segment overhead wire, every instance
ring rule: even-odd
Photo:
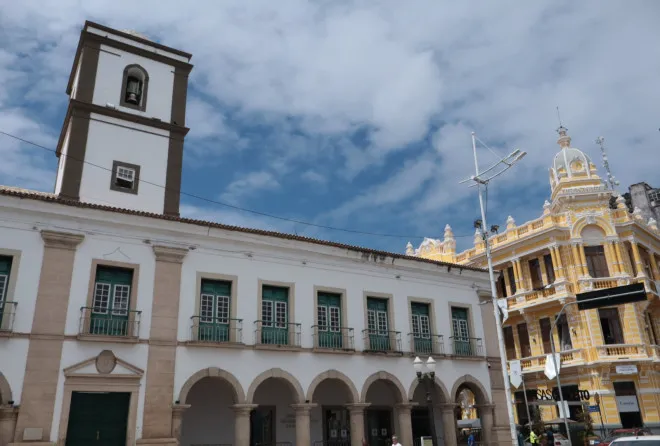
[[[244,212],[278,220],[331,231],[335,231],[377,237],[384,237],[406,239],[425,239],[427,236],[370,232],[315,223],[305,221],[281,216],[251,209],[212,199],[180,190],[175,190],[166,186],[148,181],[140,178],[140,182],[156,187],[161,188],[167,191],[169,190],[194,199]],[[33,146],[50,152],[57,153],[57,150],[49,148],[11,133],[0,130],[0,134]],[[64,156],[68,159],[74,160],[87,165],[110,172],[112,172],[112,169],[81,159],[60,152],[60,156]],[[462,238],[473,237],[472,233],[471,234],[454,235],[455,238]],[[106,121],[101,121],[110,125],[119,125]]]

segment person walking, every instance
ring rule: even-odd
[[[547,446],[554,446],[554,434],[551,428],[548,428],[546,434],[547,442]]]
[[[470,430],[470,431],[467,442],[468,446],[475,446],[475,438],[474,434],[472,430]]]
[[[524,436],[520,428],[518,428],[517,431],[517,436],[518,446],[525,446],[525,441]]]
[[[393,437],[392,435],[392,446],[402,446],[399,442],[398,438],[395,434]]]
[[[532,446],[536,446],[539,445],[539,438],[534,429],[531,429],[529,439]]]

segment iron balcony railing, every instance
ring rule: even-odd
[[[354,350],[354,329],[347,327],[332,327],[317,325],[311,327],[312,330],[313,344],[315,348],[326,349],[349,350]]]
[[[16,312],[17,302],[0,300],[0,332],[10,332],[13,330],[13,326]]]
[[[190,340],[195,342],[212,343],[227,343],[231,342],[242,343],[242,319],[226,318],[203,317],[196,315],[191,317],[191,335]]]
[[[118,337],[137,338],[139,335],[139,330],[141,318],[141,311],[133,310],[117,310],[95,307],[81,307],[81,313],[79,331],[80,335],[114,336]]]
[[[254,322],[255,328],[255,344],[301,347],[301,323],[284,323],[269,321],[258,320]]]
[[[409,333],[408,336],[409,339],[410,351],[419,355],[445,355],[444,344],[444,340],[443,335],[424,334],[416,333]]]
[[[386,331],[366,329],[362,330],[363,340],[366,352],[401,352],[402,350],[401,332],[395,331]]]
[[[450,342],[452,346],[452,351],[455,356],[474,357],[483,356],[483,346],[481,338],[461,337],[454,336],[449,338]]]

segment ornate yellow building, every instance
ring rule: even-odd
[[[564,128],[560,126],[558,143],[561,148],[554,158],[550,172],[551,198],[544,203],[542,216],[518,226],[512,217],[508,217],[505,231],[489,237],[495,270],[499,271],[498,288],[499,297],[506,300],[508,316],[503,326],[508,360],[520,359],[530,407],[535,407],[544,390],[556,389],[556,381],[547,379],[544,373],[546,357],[551,351],[550,336],[561,356],[562,389],[566,400],[579,400],[579,390],[589,390],[588,405],[595,405],[599,394],[601,413],[591,413],[595,428],[629,427],[642,425],[655,431],[660,430],[660,303],[658,293],[660,282],[660,233],[655,219],[644,221],[639,209],[629,212],[622,197],[605,186],[591,160],[580,150],[570,146],[571,139]],[[579,311],[576,305],[568,305],[555,330],[551,333],[551,323],[564,305],[575,300],[578,293],[642,282],[645,286],[648,300],[614,307]],[[447,225],[443,240],[426,239],[417,250],[407,245],[407,254],[473,266],[486,267],[485,243],[480,233],[475,234],[474,247],[456,254],[456,244],[451,228]],[[523,425],[528,417],[521,388],[514,389],[516,421]],[[538,405],[545,421],[559,417],[557,405]],[[569,405],[571,419],[579,418],[580,405]]]

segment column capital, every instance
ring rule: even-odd
[[[459,408],[459,404],[455,403],[442,403],[435,405],[443,412],[451,412],[453,413],[458,406]]]
[[[396,403],[395,406],[399,412],[406,412],[406,411],[410,412],[412,408],[418,406],[418,403],[414,402],[406,402],[404,403]]]
[[[181,416],[185,411],[191,407],[191,405],[189,404],[174,404],[172,407],[173,415],[176,416]]]
[[[75,251],[77,247],[84,239],[84,235],[72,233],[47,230],[41,230],[41,236],[44,242],[45,247]]]
[[[172,263],[182,263],[184,258],[188,254],[188,249],[172,247],[158,245],[154,245],[153,250],[157,261],[167,262]]]
[[[7,405],[8,406],[4,406],[0,407],[0,420],[6,419],[15,420],[18,416],[19,408]]]
[[[314,403],[298,403],[294,404],[291,404],[290,407],[293,408],[297,415],[298,414],[309,414],[309,413],[313,407],[314,408],[318,406],[318,404]]]
[[[258,405],[256,404],[235,404],[229,407],[238,415],[239,414],[249,415],[250,412],[258,407]]]
[[[370,403],[353,403],[345,405],[349,410],[351,412],[362,412],[368,407],[372,404]]]

